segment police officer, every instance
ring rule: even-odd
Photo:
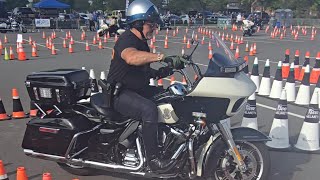
[[[147,159],[149,167],[153,171],[166,169],[167,167],[171,165],[167,160],[159,159],[158,152],[159,154],[157,137],[158,129],[158,112],[157,105],[152,101],[150,99],[153,95],[159,92],[158,88],[149,86],[149,82],[150,78],[161,78],[172,74],[172,68],[179,69],[184,67],[184,59],[179,56],[168,56],[158,53],[159,54],[150,53],[147,41],[152,38],[153,32],[157,27],[161,20],[157,9],[154,4],[147,0],[134,0],[129,6],[127,12],[127,23],[130,27],[130,29],[124,32],[119,38],[115,45],[113,50],[111,63],[107,81],[113,83],[121,83],[122,87],[118,96],[114,98],[114,109],[125,116],[142,120],[142,136]],[[168,66],[155,70],[150,67],[150,63],[158,62],[161,61],[167,62]]]

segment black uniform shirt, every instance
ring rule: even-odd
[[[149,85],[150,73],[151,71],[150,64],[140,66],[136,66],[127,64],[125,60],[121,58],[121,54],[124,49],[129,48],[135,48],[138,50],[143,51],[150,52],[150,49],[146,41],[140,39],[133,33],[129,29],[120,36],[114,47],[112,54],[112,58],[108,76],[108,81],[116,83],[117,82],[121,82],[123,87],[127,89],[136,90],[140,90],[145,87]]]

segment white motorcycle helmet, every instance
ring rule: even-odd
[[[160,24],[162,21],[159,14],[157,7],[151,2],[148,0],[134,0],[129,6],[127,11],[126,18],[127,23],[130,27],[131,28],[136,28],[141,34],[143,38],[145,38],[142,32],[144,23],[147,21],[157,24]]]

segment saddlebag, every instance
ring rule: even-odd
[[[67,150],[70,143],[73,138],[77,133],[91,130],[97,125],[95,122],[88,120],[85,116],[74,113],[69,113],[65,114],[63,118],[43,118],[45,119],[37,118],[32,119],[27,123],[27,127],[22,144],[23,149],[28,149],[40,153],[62,156],[65,156]],[[71,153],[77,152],[88,146],[88,140],[92,134],[98,132],[92,131],[92,132],[81,134],[77,139],[75,144],[72,149]]]
[[[25,84],[27,88],[30,99],[41,106],[44,105],[49,105],[66,106],[75,104],[79,100],[88,98],[91,94],[91,80],[87,71],[78,69],[57,69],[59,70],[45,71],[41,72],[33,73],[27,76]]]

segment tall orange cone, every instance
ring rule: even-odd
[[[283,68],[282,66],[282,75],[283,79],[287,79],[289,74],[290,69],[290,65],[289,60],[290,50],[288,49],[286,49],[285,54],[285,58],[282,64]]]
[[[17,89],[13,88],[15,89],[12,89],[13,106],[12,118],[17,119],[21,118],[25,118],[26,116],[23,109],[19,96]]]
[[[295,54],[294,65],[294,78],[295,80],[299,80],[300,68],[300,64],[299,60],[300,54],[299,50],[296,50]]]
[[[303,80],[304,72],[305,74],[305,69],[307,65],[310,65],[310,53],[308,50],[305,55],[305,60],[299,75],[299,79],[297,80],[302,81]]]
[[[3,162],[2,161],[1,159],[0,161],[0,180],[9,180],[9,179],[6,173]]]
[[[27,174],[26,173],[26,169],[23,167],[18,167],[17,169],[16,180],[28,180]]]
[[[311,84],[315,84],[319,81],[318,80],[320,73],[320,52],[318,52],[317,55],[316,59],[315,64],[311,72],[310,78],[310,82]]]
[[[87,39],[86,44],[85,50],[87,51],[90,51],[91,50]]]

